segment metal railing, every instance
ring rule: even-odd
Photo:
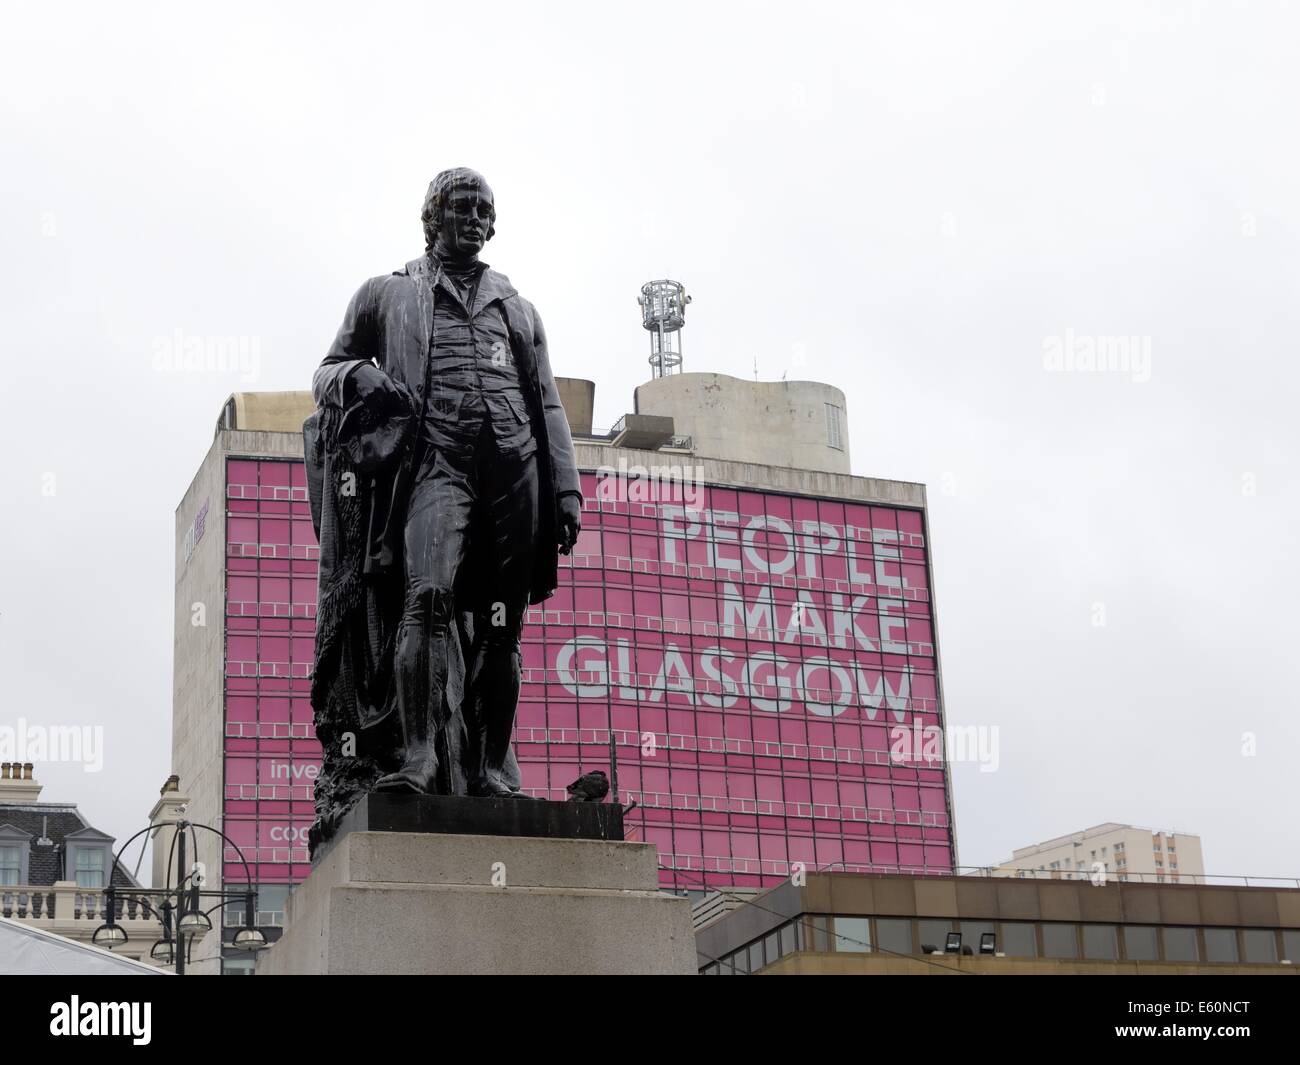
[[[1293,889],[1300,888],[1300,877],[1276,877],[1190,873],[1173,870],[1163,873],[1130,871],[1112,868],[1105,870],[1104,876],[1106,883],[1157,883],[1167,886],[1190,884],[1198,885],[1266,887]],[[981,867],[956,867],[953,874],[962,875],[1022,879],[1092,881],[1095,875],[1090,869],[1072,870],[1013,869],[985,866]]]
[[[1300,889],[1300,877],[1275,877],[1236,875],[1180,873],[1175,880],[1168,874],[1107,870],[1104,877],[1094,875],[1088,870],[1016,870],[989,866],[923,867],[918,866],[836,862],[817,867],[809,863],[803,872],[810,875],[838,873],[922,877],[944,877],[961,876],[1048,881],[1094,882],[1099,885],[1137,883],[1176,887],[1185,885],[1270,888],[1286,890]],[[660,871],[675,881],[675,887],[709,890],[733,890],[725,884],[729,872],[786,879],[796,873],[790,863],[760,862],[750,859],[729,860],[687,855],[675,855],[680,864],[660,864]],[[741,868],[722,868],[722,866],[742,864]],[[777,886],[775,880],[768,886]]]
[[[623,428],[623,423],[621,419],[613,428],[606,430],[593,428],[589,433],[574,434],[574,442],[594,441],[608,442],[613,440]],[[694,451],[694,446],[692,435],[674,435],[661,445],[657,450],[675,450]]]

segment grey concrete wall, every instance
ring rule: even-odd
[[[231,457],[270,458],[300,458],[304,451],[300,432],[219,431],[176,512],[172,752],[172,769],[191,800],[186,819],[223,830],[223,793],[226,524],[226,460]],[[207,865],[210,888],[221,885],[222,855],[219,837],[207,831],[197,830],[197,858]],[[208,505],[205,533],[186,562],[184,554],[185,537],[205,500]],[[218,972],[216,930],[195,951],[206,959],[192,968],[196,972]],[[192,622],[196,602],[205,606],[205,624],[197,627]],[[194,860],[194,847],[186,843]]]
[[[593,417],[595,383],[588,380],[557,377],[556,384],[571,432],[575,435],[586,435],[591,433]]]
[[[653,380],[635,389],[635,413],[673,417],[676,434],[692,436],[695,454],[719,459],[848,474],[850,470],[847,410],[843,392],[829,385],[810,381],[756,382],[714,373],[683,373]],[[840,408],[840,449],[829,446],[826,403]]]
[[[225,509],[225,456],[218,440],[213,443],[176,511],[172,751],[172,769],[180,778],[180,786],[191,798],[185,818],[199,824],[222,828],[223,742],[224,718],[223,693],[224,645]],[[210,887],[220,884],[222,851],[217,836],[199,829],[196,855],[188,840],[189,860],[201,860],[207,865]],[[186,562],[184,551],[186,536],[205,501],[208,507],[204,534]],[[216,931],[201,941],[195,955],[216,955]],[[193,967],[193,972],[217,973],[217,962],[210,960]],[[202,604],[204,625],[195,625],[195,604]],[[172,883],[178,876],[173,864]]]

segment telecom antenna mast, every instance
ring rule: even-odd
[[[651,335],[651,353],[649,361],[655,379],[681,372],[682,359],[680,333],[684,325],[685,308],[692,300],[680,282],[669,280],[657,280],[643,284],[638,302],[643,312],[643,326]]]

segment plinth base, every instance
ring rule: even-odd
[[[694,974],[696,956],[689,901],[658,891],[658,854],[653,844],[595,840],[402,832],[351,831],[336,838],[315,869],[289,896],[284,936],[258,959],[257,974]]]
[[[622,807],[615,803],[558,802],[525,798],[499,798],[411,794],[399,792],[373,792],[361,799],[343,818],[336,832],[313,851],[312,864],[317,866],[337,841],[353,831],[488,835],[622,841],[624,834]]]

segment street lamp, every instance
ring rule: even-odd
[[[245,926],[235,933],[232,945],[237,949],[254,952],[266,949],[270,946],[261,930],[255,927],[255,910],[254,897],[251,893],[246,896],[245,905]]]
[[[127,942],[129,937],[124,929],[115,922],[115,895],[111,882],[105,893],[106,899],[106,923],[92,933],[92,944],[110,950]]]
[[[240,848],[221,831],[206,825],[180,820],[175,823],[176,829],[168,855],[166,884],[163,889],[126,897],[137,902],[145,913],[160,919],[163,935],[150,949],[150,958],[159,964],[174,965],[177,975],[184,975],[186,962],[194,937],[212,931],[211,913],[239,900],[244,901],[246,926],[237,933],[232,945],[241,950],[257,952],[269,946],[264,934],[254,926],[256,897],[248,865]],[[193,870],[186,872],[186,832],[202,828],[217,835],[237,853],[244,868],[247,885],[245,890],[204,890],[202,879]],[[108,875],[105,921],[92,935],[92,943],[110,949],[128,942],[127,932],[116,922],[119,889],[112,882],[120,857],[135,839],[159,826],[151,824],[127,840],[114,857]],[[176,885],[170,884],[173,853],[178,858]],[[201,908],[203,898],[220,900],[206,911]]]

